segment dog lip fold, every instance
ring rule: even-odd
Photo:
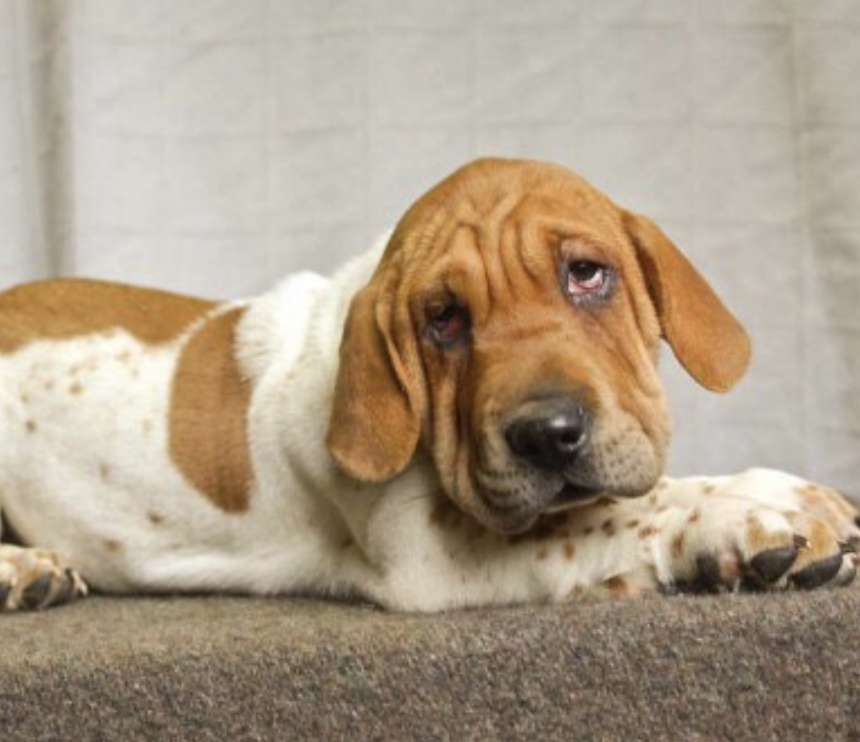
[[[548,512],[561,509],[590,500],[603,493],[603,490],[566,483],[550,501],[545,509]]]

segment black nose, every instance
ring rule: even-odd
[[[516,418],[505,430],[505,436],[512,452],[540,469],[559,471],[573,463],[588,440],[588,417],[582,406],[565,399],[561,401],[542,401],[529,403],[519,411]]]

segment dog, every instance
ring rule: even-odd
[[[469,606],[566,601],[590,594],[615,596],[663,592],[803,589],[848,584],[857,571],[857,510],[837,492],[785,473],[760,468],[728,477],[663,477],[671,421],[655,365],[662,338],[696,382],[717,393],[731,389],[748,367],[751,346],[744,330],[678,248],[648,218],[626,211],[572,172],[547,162],[483,159],[459,169],[415,202],[390,235],[328,279],[307,272],[289,277],[268,294],[246,301],[216,302],[105,282],[71,279],[31,283],[0,293],[0,504],[9,542],[0,546],[0,605],[7,611],[44,608],[75,600],[91,588],[104,593],[219,592],[314,595],[368,600],[390,610],[430,612]]]

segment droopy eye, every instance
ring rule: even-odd
[[[428,317],[428,328],[431,338],[439,345],[443,347],[449,346],[466,336],[469,328],[469,317],[466,309],[454,301],[443,304],[429,307],[427,311]]]
[[[609,267],[593,261],[580,260],[570,263],[568,269],[567,287],[570,297],[581,297],[595,295],[599,297],[604,294],[609,285],[610,273]]]

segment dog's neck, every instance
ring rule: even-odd
[[[251,412],[251,426],[259,426],[255,440],[261,445],[272,447],[272,454],[294,472],[299,472],[318,492],[330,489],[334,480],[345,477],[336,468],[326,449],[325,440],[338,368],[341,337],[352,297],[369,282],[389,237],[386,233],[376,241],[370,250],[346,263],[329,279],[307,271],[289,276],[268,293],[250,302],[237,330],[237,350],[240,366],[255,391]],[[284,435],[284,425],[302,429],[303,436]],[[295,451],[285,445],[286,440],[292,441]],[[300,448],[294,445],[298,437],[301,442]]]

